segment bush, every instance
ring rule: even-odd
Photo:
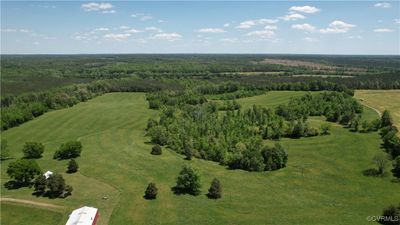
[[[158,145],[154,145],[152,148],[151,154],[156,155],[160,155],[162,154],[162,150],[161,146],[157,144]]]
[[[393,169],[391,171],[394,177],[399,178],[400,180],[400,156],[397,156],[394,161],[393,164]]]
[[[70,141],[66,143],[65,143],[60,146],[59,150],[56,151],[53,157],[55,159],[60,159],[58,160],[75,158],[79,156],[80,156],[82,150],[82,146],[81,142],[77,141]]]
[[[71,159],[68,164],[67,171],[67,173],[73,173],[77,172],[79,167],[77,163],[74,159]]]
[[[214,178],[211,183],[211,185],[208,191],[207,197],[208,196],[209,198],[216,199],[221,198],[222,196],[222,186],[220,182],[217,178]]]
[[[144,198],[147,199],[156,199],[158,191],[157,187],[156,187],[155,183],[149,183],[145,191],[145,193]]]
[[[194,195],[196,195],[200,194],[200,190],[201,186],[200,181],[200,177],[197,171],[193,169],[189,166],[184,166],[179,174],[177,178],[176,186],[174,188],[175,193],[186,193]]]
[[[379,220],[380,225],[381,224],[388,225],[399,225],[400,223],[400,205],[396,207],[392,205],[384,209],[382,215]]]
[[[26,142],[24,146],[23,147],[24,158],[30,159],[37,158],[41,158],[44,151],[44,145],[40,143],[34,142]]]
[[[285,167],[288,159],[288,156],[283,147],[278,143],[272,148],[266,146],[262,152],[263,158],[264,158],[265,170],[267,171],[271,171],[279,169]]]
[[[7,174],[18,183],[26,185],[30,183],[34,177],[40,174],[41,174],[41,170],[39,166],[36,162],[36,161],[29,159],[20,159],[18,160],[10,163],[7,170]]]
[[[321,127],[321,134],[324,135],[329,135],[330,133],[331,125],[329,124],[322,124]]]

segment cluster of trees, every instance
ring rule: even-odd
[[[362,108],[354,99],[343,93],[332,92],[293,98],[288,105],[283,105],[274,110],[256,106],[242,111],[234,107],[228,108],[224,114],[218,113],[218,108],[214,102],[209,103],[202,101],[191,101],[192,97],[184,94],[168,93],[164,95],[160,92],[151,94],[150,101],[157,101],[162,111],[159,121],[152,119],[148,121],[147,130],[152,142],[159,145],[167,145],[173,150],[186,156],[187,160],[196,157],[216,161],[231,168],[255,171],[273,170],[284,167],[287,159],[287,154],[274,154],[283,148],[276,145],[273,158],[262,144],[262,139],[278,139],[282,137],[289,137],[293,138],[306,137],[322,134],[329,134],[329,126],[323,126],[319,129],[309,126],[306,120],[309,116],[318,115],[326,115],[329,120],[329,115],[333,114],[337,115],[332,121],[345,122],[349,123],[353,117],[361,113]],[[200,94],[196,94],[196,99],[202,99]],[[282,157],[275,157],[275,155],[282,155]]]
[[[394,159],[399,156],[400,156],[400,139],[398,135],[398,131],[397,127],[393,124],[393,120],[391,116],[389,111],[385,110],[382,114],[381,119],[381,128],[380,132],[383,142],[383,144],[386,150],[390,155],[392,159]]]
[[[185,165],[180,172],[176,180],[176,185],[172,189],[175,194],[184,194],[199,195],[201,192],[201,183],[200,176],[198,171],[187,165]],[[222,185],[220,181],[216,178],[214,178],[211,183],[210,187],[206,195],[211,199],[217,199],[222,197]],[[158,193],[158,189],[155,183],[151,182],[148,185],[145,191],[144,198],[149,200],[156,199]]]
[[[47,196],[51,198],[57,198],[59,197],[64,198],[72,194],[73,189],[71,185],[66,185],[65,180],[61,174],[52,174],[54,175],[50,175],[47,179],[44,175],[40,175],[35,179],[34,184],[34,189],[35,193],[34,194],[38,196]]]
[[[82,150],[82,146],[81,142],[77,141],[68,141],[70,142],[63,143],[59,148],[54,154],[53,158],[56,159],[62,160],[65,159],[70,159],[75,158],[80,156]]]

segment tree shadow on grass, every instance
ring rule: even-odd
[[[183,189],[175,186],[173,187],[171,187],[171,191],[176,195],[184,195],[188,194],[194,196],[196,196],[200,194],[200,192],[198,192],[194,193]]]
[[[20,189],[18,188],[24,187],[28,187],[31,185],[29,184],[20,182],[12,180],[11,180],[4,183],[4,187],[9,190]]]
[[[369,168],[371,169],[366,169],[362,171],[362,173],[364,176],[379,177],[386,177],[388,175],[385,171],[383,174],[379,173],[379,171],[378,170],[374,168]]]

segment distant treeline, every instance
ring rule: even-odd
[[[110,92],[146,92],[157,91],[165,89],[172,89],[177,90],[182,88],[178,83],[171,81],[132,79],[112,79],[108,80],[95,81],[87,84],[80,84],[68,86],[47,91],[37,92],[32,92],[19,95],[9,95],[1,98],[1,129],[5,130],[23,123],[41,115],[51,110],[70,107],[80,102],[86,101],[99,95]]]

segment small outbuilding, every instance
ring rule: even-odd
[[[47,179],[54,174],[52,173],[54,172],[48,171],[44,173],[43,176],[45,176],[46,180]]]
[[[84,206],[84,207],[74,210],[70,215],[66,225],[96,225],[96,224],[98,217],[98,209],[93,207]]]

